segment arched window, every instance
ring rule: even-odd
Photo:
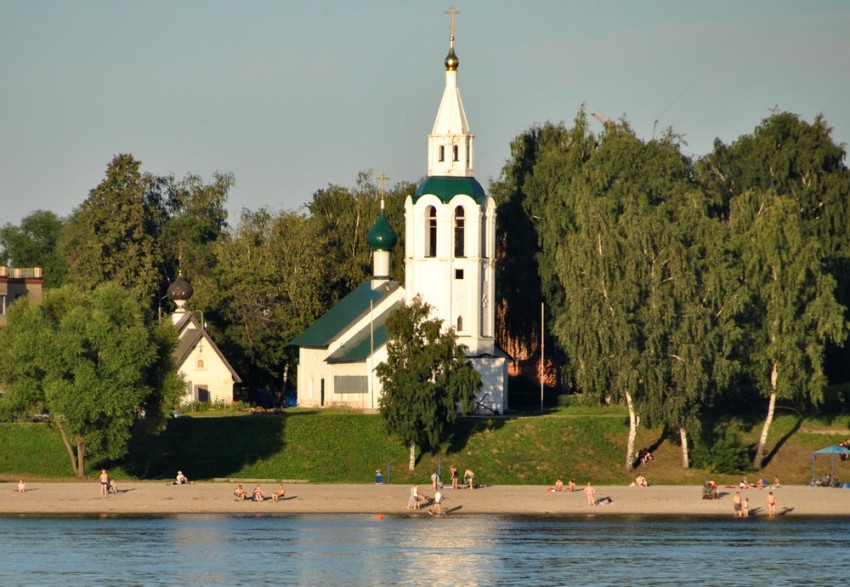
[[[465,229],[464,211],[463,207],[459,206],[455,208],[454,229],[454,235],[455,239],[454,246],[454,257],[463,257],[465,253],[464,242],[464,227]]]
[[[463,330],[463,321],[462,316],[458,316],[457,318],[456,329],[457,332],[462,332]]]
[[[427,257],[435,257],[437,252],[437,214],[435,206],[429,206],[426,210],[426,232],[425,255]]]
[[[444,145],[440,145],[439,150],[439,161],[441,162],[445,161],[445,147]]]
[[[456,144],[453,147],[453,161],[457,162],[458,160],[459,162],[459,148]]]

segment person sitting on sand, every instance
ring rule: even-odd
[[[752,488],[752,485],[747,481],[746,477],[744,477],[739,484],[739,488],[742,489],[748,489]]]
[[[773,486],[774,488],[778,488],[781,487],[780,480],[778,476],[779,475],[775,475],[773,479]]]
[[[564,491],[564,484],[562,480],[561,479],[557,479],[554,486],[554,491],[556,492],[560,492]]]
[[[174,484],[176,485],[180,485],[187,484],[188,482],[188,478],[184,475],[182,471],[178,471]]]
[[[247,493],[244,489],[240,483],[234,491],[234,495],[238,501],[242,501],[247,497]]]
[[[284,498],[285,496],[285,489],[283,485],[281,484],[276,492],[274,492],[271,496],[273,501],[276,502]]]
[[[568,491],[570,492],[574,492],[576,489],[576,485],[574,481],[572,480],[571,479],[568,483]]]
[[[260,502],[264,501],[265,497],[265,496],[264,492],[260,485],[257,485],[254,490],[253,493],[253,497],[254,501]]]
[[[25,493],[26,491],[26,486],[25,482],[21,479],[18,483],[17,487],[16,492],[21,493]]]
[[[648,484],[646,478],[642,474],[638,474],[635,480],[635,481],[634,485],[638,487],[648,487]]]

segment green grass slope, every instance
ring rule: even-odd
[[[207,417],[183,417],[169,421],[168,428],[158,436],[135,434],[126,457],[119,462],[87,464],[92,474],[105,465],[120,479],[169,479],[180,469],[195,480],[221,478],[302,480],[320,483],[346,482],[369,483],[378,469],[394,483],[423,482],[441,465],[445,481],[450,466],[474,469],[477,481],[486,484],[552,484],[556,478],[601,484],[628,484],[634,475],[624,470],[627,425],[624,411],[616,408],[563,410],[546,416],[460,419],[453,439],[437,453],[419,456],[415,473],[407,470],[408,450],[385,433],[380,416],[342,412],[295,409],[283,415],[218,415]],[[784,483],[803,483],[811,478],[812,450],[850,439],[850,419],[804,420],[785,414],[775,421],[767,447],[772,457],[760,476],[770,479],[777,474]],[[43,424],[6,424],[0,424],[0,480],[71,479],[72,475],[67,453],[57,431]],[[636,448],[651,447],[657,459],[644,470],[651,484],[699,484],[709,478],[728,484],[743,474],[756,477],[751,471],[722,475],[700,469],[683,469],[680,447],[656,429],[640,429]],[[738,421],[733,423],[747,445],[756,443],[759,424]],[[850,481],[850,461],[837,463],[840,478]],[[818,472],[826,473],[830,465],[829,457],[818,457]]]

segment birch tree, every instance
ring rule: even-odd
[[[415,470],[416,449],[427,450],[436,448],[451,436],[452,428],[459,411],[466,413],[474,409],[476,395],[482,386],[480,376],[465,357],[465,346],[457,344],[454,330],[442,331],[442,320],[429,317],[430,307],[417,297],[410,306],[402,306],[389,315],[386,326],[389,339],[387,345],[387,360],[375,369],[384,390],[378,404],[389,433],[399,437],[410,450],[409,469]]]

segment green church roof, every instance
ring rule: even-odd
[[[449,203],[454,196],[459,195],[469,195],[477,204],[482,205],[486,199],[486,193],[480,183],[473,177],[436,176],[432,176],[425,179],[418,187],[413,197],[413,203],[415,204],[419,197],[429,194],[435,195],[444,203]]]
[[[354,322],[370,311],[370,307],[396,290],[400,285],[396,282],[387,282],[373,289],[371,281],[365,281],[358,286],[300,334],[290,340],[289,345],[319,348],[326,347]]]
[[[338,363],[343,363],[360,362],[366,360],[371,354],[373,349],[379,348],[387,342],[388,338],[386,327],[386,314],[375,320],[373,325],[365,327],[353,337],[350,341],[343,345],[328,357],[326,361],[331,364]]]

